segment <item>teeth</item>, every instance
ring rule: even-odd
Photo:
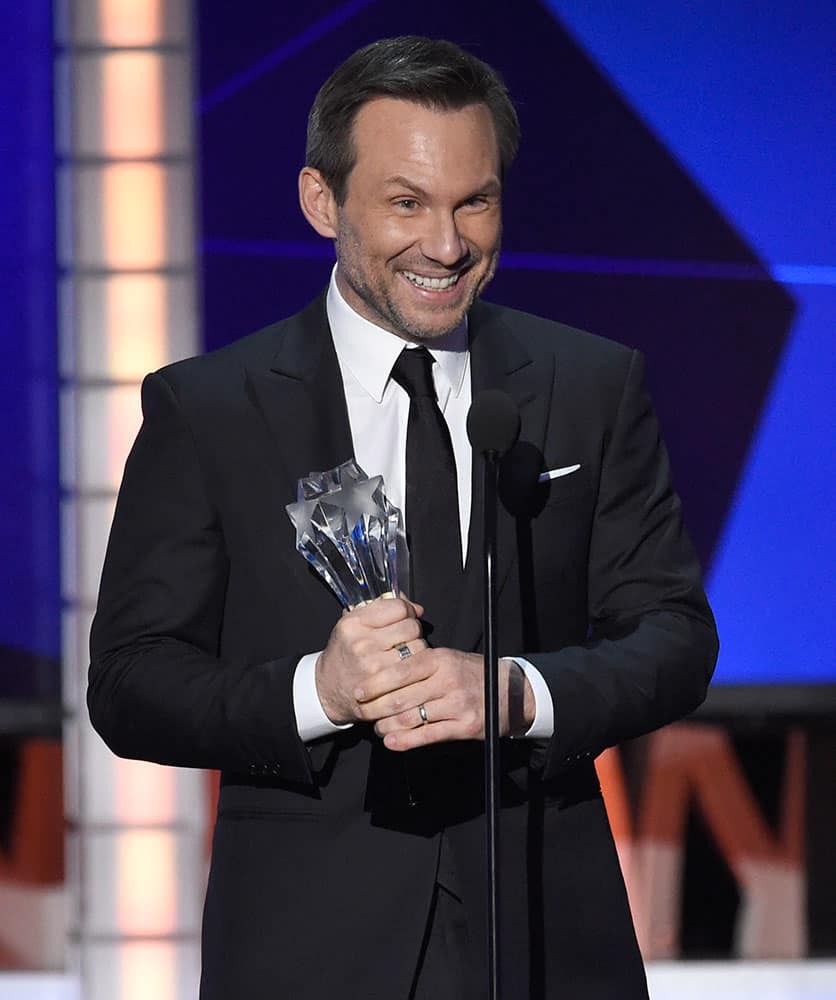
[[[420,287],[442,290],[446,289],[454,285],[457,281],[459,277],[459,273],[443,278],[435,278],[425,277],[409,271],[404,271],[403,274],[411,281]]]

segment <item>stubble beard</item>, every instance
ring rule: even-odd
[[[473,288],[467,300],[463,303],[458,315],[442,327],[424,328],[406,316],[387,287],[374,287],[365,279],[362,268],[353,266],[359,254],[356,240],[346,227],[340,226],[336,241],[336,252],[338,263],[338,272],[349,287],[372,315],[364,317],[406,340],[423,342],[439,339],[451,334],[459,327],[476,300],[495,274],[499,253],[499,244],[492,253],[488,267],[480,280]],[[480,257],[469,260],[468,269],[477,266],[484,258]],[[402,280],[395,275],[395,281]]]

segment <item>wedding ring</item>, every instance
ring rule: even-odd
[[[412,652],[406,644],[403,644],[395,647],[399,655],[402,660],[412,655]]]
[[[428,719],[428,715],[424,704],[423,703],[418,706],[418,711],[423,724],[427,724],[429,720]]]

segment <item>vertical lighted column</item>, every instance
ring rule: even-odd
[[[203,855],[204,814],[201,774],[115,758],[91,730],[84,703],[88,636],[111,515],[126,455],[140,422],[139,387],[144,373],[197,350],[194,266],[191,5],[185,0],[59,0],[56,11],[56,58],[62,411],[64,697],[67,720],[65,740],[70,908],[70,965],[81,972],[84,1000],[177,1000],[196,997],[199,921],[205,871]]]

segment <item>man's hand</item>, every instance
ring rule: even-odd
[[[426,649],[419,617],[424,612],[422,607],[402,598],[379,598],[369,604],[344,613],[332,631],[325,649],[317,660],[315,671],[317,691],[322,708],[335,725],[371,719],[360,700],[374,678],[384,675],[395,683],[405,675],[410,681],[416,679],[419,674],[404,669],[415,657],[401,658],[397,647],[407,645],[413,655]],[[384,690],[378,681],[376,690]]]
[[[483,659],[480,655],[442,648],[424,648],[408,658],[369,677],[358,694],[359,706],[364,718],[376,721],[375,731],[383,737],[387,748],[400,751],[439,742],[484,738],[484,682]],[[533,723],[535,708],[533,691],[520,668],[511,660],[504,659],[499,662],[500,735],[522,735]],[[421,705],[426,716],[426,722],[421,714]]]

